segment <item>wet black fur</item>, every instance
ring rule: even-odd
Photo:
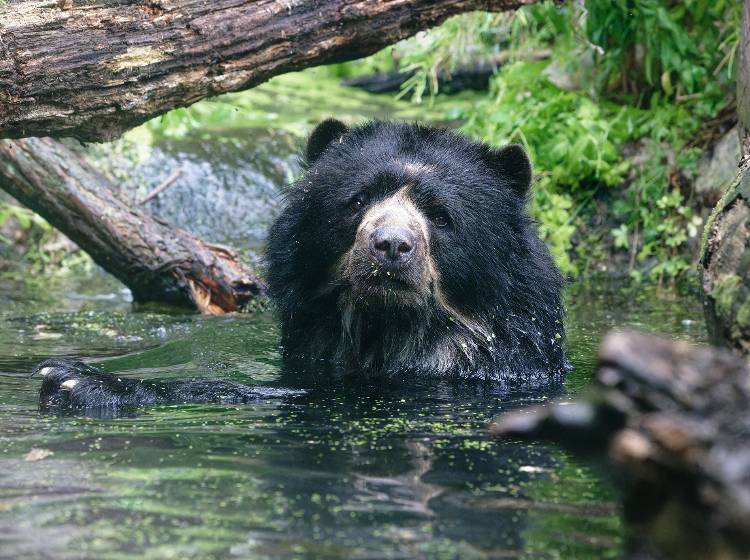
[[[483,341],[455,360],[447,375],[487,379],[506,385],[526,385],[560,379],[566,369],[561,292],[563,280],[527,211],[531,169],[527,156],[518,145],[495,150],[447,130],[402,123],[372,122],[350,130],[336,120],[320,124],[309,140],[305,175],[287,191],[285,208],[271,229],[267,253],[269,286],[278,309],[285,359],[295,368],[325,374],[363,374],[399,375],[436,373],[422,367],[427,357],[444,347],[447,331],[462,337],[462,327],[434,305],[416,309],[383,308],[363,303],[357,309],[357,339],[353,342],[342,334],[341,298],[348,285],[332,278],[336,263],[351,245],[364,210],[354,210],[350,201],[363,195],[366,204],[384,198],[408,183],[414,184],[410,197],[427,216],[447,211],[451,227],[432,229],[430,250],[442,276],[441,286],[451,304],[467,317],[489,327],[494,338]],[[409,356],[393,359],[391,351],[416,339],[420,340]],[[412,172],[403,163],[421,164],[426,170]]]
[[[348,374],[356,378],[390,375],[403,381],[413,374],[432,374],[489,380],[499,387],[532,387],[560,380],[566,368],[561,297],[562,279],[526,210],[532,171],[525,153],[518,145],[495,150],[448,131],[416,125],[375,122],[350,130],[338,121],[330,120],[320,124],[307,143],[305,175],[286,191],[285,208],[271,229],[267,254],[269,285],[278,310],[287,373],[298,376],[307,373],[326,378]],[[334,264],[351,245],[362,213],[353,211],[350,202],[356,195],[364,195],[366,204],[388,196],[408,182],[413,184],[411,198],[428,217],[447,211],[450,226],[432,230],[430,251],[441,273],[441,287],[451,305],[473,321],[490,327],[489,340],[476,336],[427,299],[421,307],[402,308],[367,304],[357,305],[352,321],[356,329],[356,342],[342,336],[341,300],[349,286],[331,278]],[[138,405],[183,402],[250,402],[287,393],[276,389],[250,387],[222,380],[157,381],[122,378],[74,360],[53,359],[40,363],[35,373],[47,367],[40,392],[41,410],[83,410],[95,414]],[[466,339],[471,343],[443,372],[425,366],[431,356],[445,349],[451,341]],[[403,162],[426,165],[431,171],[406,171]],[[63,381],[79,381],[72,390],[61,388]]]
[[[41,362],[31,375],[39,375],[44,370],[40,392],[40,408],[44,411],[71,409],[84,410],[94,413],[142,405],[173,403],[248,403],[271,397],[290,394],[290,391],[263,387],[252,387],[224,380],[147,380],[123,378],[76,360],[52,358]],[[62,384],[69,381],[77,382],[72,390],[62,388]]]

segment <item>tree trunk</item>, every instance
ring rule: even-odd
[[[79,154],[58,141],[47,138],[31,138],[20,140],[0,140],[0,187],[21,202],[42,216],[81,247],[101,266],[130,288],[136,301],[157,301],[190,306],[203,312],[217,314],[239,310],[265,291],[264,283],[251,271],[243,266],[234,252],[224,247],[207,243],[150,216],[118,199],[111,184]]]
[[[708,327],[714,341],[718,343],[727,344],[745,354],[750,356],[750,0],[744,0],[742,37],[739,49],[738,79],[738,110],[741,151],[740,174],[730,186],[718,204],[706,226],[702,251],[702,282]]]
[[[712,339],[717,344],[728,345],[750,356],[750,167],[746,166],[730,187],[715,210],[707,226],[702,258],[702,284],[705,300],[705,308],[708,328]]]
[[[202,98],[253,87],[276,75],[311,66],[359,58],[445,20],[450,15],[477,9],[500,11],[518,8],[535,0],[213,0],[12,0],[0,9],[0,139],[34,136],[71,136],[90,141],[111,140],[130,128],[174,108],[192,104]]]
[[[632,542],[631,559],[657,558],[680,560],[747,560],[750,549],[750,368],[745,360],[729,352],[680,342],[672,342],[639,333],[618,333],[607,336],[602,344],[593,392],[583,401],[551,404],[502,416],[491,426],[495,436],[538,439],[553,441],[594,460],[594,464],[606,464],[605,473],[616,475],[624,494],[624,514]]]

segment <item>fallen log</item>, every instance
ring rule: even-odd
[[[630,558],[658,558],[686,560],[737,560],[750,558],[750,368],[745,360],[727,351],[664,340],[639,333],[614,333],[606,337],[600,349],[598,369],[591,396],[572,403],[559,402],[502,416],[490,427],[494,436],[550,440],[607,466],[607,471],[615,474],[624,492],[624,516],[631,535]]]
[[[265,294],[265,285],[253,272],[241,263],[236,253],[225,247],[208,243],[153,217],[119,199],[112,184],[77,152],[60,142],[49,138],[31,138],[19,140],[0,140],[0,187],[26,206],[38,213],[90,255],[97,264],[116,277],[131,290],[136,302],[156,301],[191,307],[205,313],[218,314],[240,310]]]
[[[452,15],[476,9],[496,11],[511,10],[538,0],[261,0],[96,0],[17,0],[0,6],[0,139],[34,136],[71,136],[90,141],[112,140],[124,131],[176,107],[186,106],[208,96],[251,88],[276,75],[308,67],[363,57],[428,27],[436,25]]]

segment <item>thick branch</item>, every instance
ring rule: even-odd
[[[17,1],[0,8],[0,139],[33,136],[74,136],[84,140],[109,140],[136,125],[176,107],[185,106],[209,96],[250,88],[276,75],[316,65],[359,58],[442,21],[451,15],[477,9],[500,11],[514,9],[538,0],[210,0],[100,0],[95,2],[79,0]]]
[[[251,271],[245,268],[230,249],[207,243],[131,207],[117,198],[111,184],[77,153],[58,141],[46,137],[16,140],[0,140],[0,187],[43,217],[74,241],[101,266],[129,287],[136,301],[163,301],[190,306],[209,313],[221,313],[238,310],[256,296],[264,293],[266,287]]]

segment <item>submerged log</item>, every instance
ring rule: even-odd
[[[727,351],[668,341],[638,333],[614,333],[602,342],[593,393],[589,398],[571,403],[556,403],[502,416],[490,427],[495,436],[542,439],[558,443],[597,461],[605,461],[615,468],[624,491],[624,514],[632,541],[631,558],[660,558],[686,560],[736,560],[750,558],[750,368],[745,360]]]
[[[111,140],[126,130],[171,109],[191,104],[205,97],[250,88],[280,74],[316,65],[361,58],[459,13],[474,10],[503,11],[534,3],[538,0],[272,0],[63,0],[16,0],[0,7],[0,139],[33,136],[71,136],[90,141]]]
[[[47,138],[32,138],[20,140],[0,140],[0,187],[43,217],[87,252],[95,262],[130,288],[136,302],[157,301],[192,307],[206,313],[220,314],[239,310],[265,292],[265,285],[254,273],[243,265],[236,254],[228,248],[208,243],[153,217],[119,199],[108,179],[92,167],[80,154],[58,141]]]

